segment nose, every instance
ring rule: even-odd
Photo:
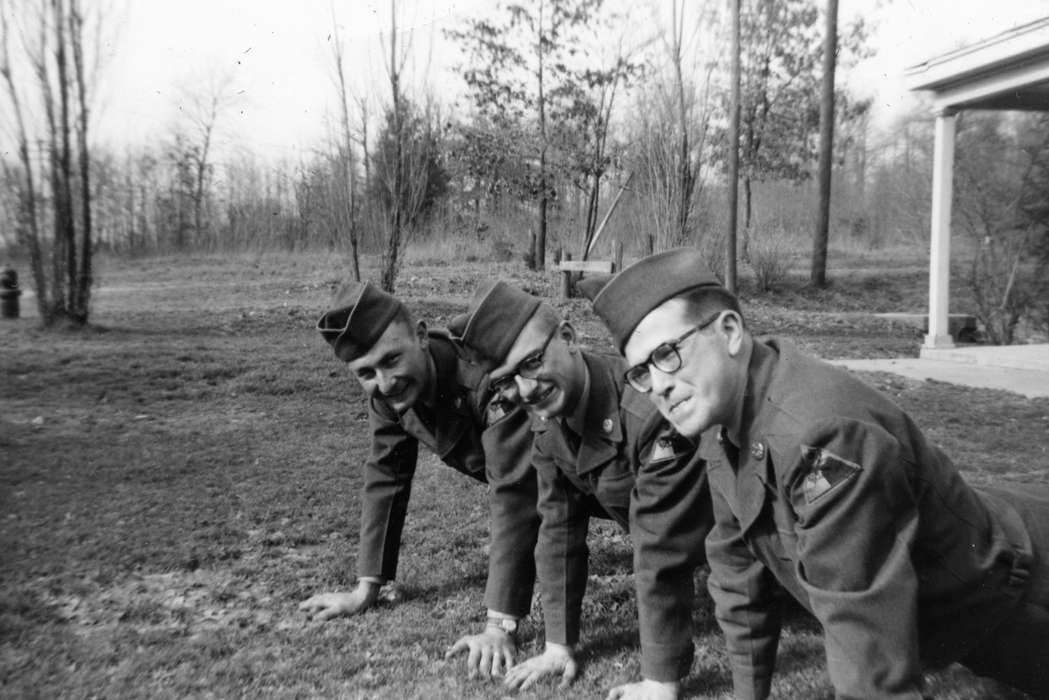
[[[391,373],[380,370],[376,372],[376,384],[378,389],[381,394],[388,395],[393,391],[397,383],[396,377]]]
[[[515,374],[515,384],[517,392],[521,399],[527,401],[530,396],[535,393],[538,387],[538,381],[534,379],[529,379]]]
[[[665,372],[650,364],[649,368],[650,378],[652,387],[651,391],[654,396],[658,396],[664,398],[668,397],[674,383],[673,373]]]

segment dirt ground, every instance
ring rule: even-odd
[[[399,582],[379,608],[357,618],[311,624],[295,609],[311,593],[351,586],[357,533],[359,468],[369,449],[362,393],[313,328],[346,264],[336,255],[238,255],[101,262],[91,328],[79,331],[38,329],[31,298],[23,298],[23,319],[0,321],[0,695],[7,697],[194,697],[497,698],[506,695],[497,684],[461,678],[462,660],[444,661],[443,651],[458,635],[481,627],[487,526],[484,492],[426,457],[420,465],[405,536]],[[958,464],[969,480],[1049,483],[1049,401],[873,373],[862,377],[892,396]],[[804,349],[827,358],[915,355],[918,332],[873,319],[866,312],[899,310],[922,285],[914,275],[849,279],[820,294],[799,286],[776,294],[745,294],[745,310],[758,332],[790,337]],[[617,529],[594,527],[581,678],[566,695],[601,698],[608,687],[639,676],[629,543]],[[588,344],[607,348],[607,336],[582,300],[556,301],[556,275],[523,272],[518,265],[427,262],[405,268],[398,293],[420,317],[438,327],[463,310],[477,282],[496,274],[555,301]],[[815,624],[798,613],[789,619],[776,684],[777,697],[832,698],[822,663],[822,647]],[[692,697],[719,697],[731,690],[723,648],[704,593],[695,613],[697,659],[686,687]],[[1000,690],[953,668],[930,679],[937,697],[967,699],[1007,697]],[[541,623],[534,614],[523,635],[529,652],[541,646]],[[550,684],[520,697],[563,697]]]

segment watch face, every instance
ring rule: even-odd
[[[504,631],[510,634],[516,633],[518,626],[518,622],[512,619],[498,618],[489,618],[489,624],[492,625],[497,626]]]

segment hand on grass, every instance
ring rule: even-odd
[[[605,700],[678,700],[680,693],[680,682],[663,682],[645,679],[639,682],[622,685],[612,688],[606,696]]]
[[[517,651],[515,641],[509,633],[497,627],[487,626],[483,633],[463,636],[446,652],[445,659],[468,650],[467,665],[467,678],[472,679],[479,675],[484,678],[493,677],[500,677],[513,666],[515,655]]]
[[[370,608],[377,600],[380,587],[376,582],[360,581],[354,590],[348,593],[326,593],[315,595],[304,601],[299,606],[299,610],[306,612],[313,620],[322,621],[338,616],[359,614]]]
[[[508,671],[504,683],[508,687],[518,690],[524,690],[530,687],[545,676],[560,674],[562,679],[558,687],[563,690],[576,678],[578,667],[570,647],[563,645],[547,642],[546,649],[543,654],[531,658],[515,666]]]

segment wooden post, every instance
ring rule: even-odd
[[[622,268],[623,262],[623,247],[620,241],[613,241],[612,251],[613,263],[612,272],[615,273],[619,272]]]
[[[566,269],[562,271],[562,297],[565,299],[570,299],[573,295],[573,272]],[[568,251],[563,252],[562,262],[570,262],[572,259],[572,254]]]

